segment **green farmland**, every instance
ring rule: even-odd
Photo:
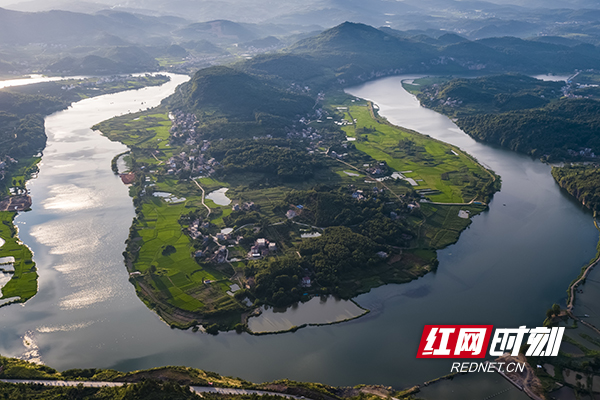
[[[2,304],[2,299],[9,299],[16,298],[15,300],[19,302],[24,302],[34,296],[37,292],[37,279],[38,275],[36,271],[35,265],[32,260],[32,254],[28,247],[21,243],[18,238],[16,229],[13,224],[13,220],[17,213],[10,212],[0,212],[0,237],[7,242],[0,248],[0,258],[5,257],[15,257],[14,269],[15,271],[11,279],[1,290],[0,304]]]
[[[415,132],[396,127],[379,117],[374,117],[371,104],[346,103],[341,106],[346,107],[345,118],[348,122],[356,118],[356,123],[343,127],[347,135],[357,139],[354,143],[357,150],[364,152],[376,160],[386,162],[389,167],[416,181],[418,185],[414,189],[432,189],[440,193],[428,195],[433,202],[452,203],[468,203],[475,200],[487,202],[487,197],[495,179],[494,176],[471,158],[455,147]]]

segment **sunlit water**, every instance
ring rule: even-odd
[[[134,212],[126,187],[111,171],[110,160],[126,148],[88,129],[95,123],[121,113],[138,110],[141,100],[151,106],[172,92],[186,77],[174,77],[172,82],[164,86],[85,100],[46,119],[49,140],[38,179],[30,183],[34,203],[32,211],[18,216],[21,239],[33,249],[40,274],[40,293],[26,304],[0,308],[0,352],[4,355],[37,358],[59,369],[82,367],[110,367],[120,369],[148,368],[163,365],[189,365],[258,382],[282,378],[322,382],[333,385],[382,384],[402,388],[449,373],[451,362],[418,360],[415,356],[424,324],[492,324],[499,327],[539,326],[550,304],[564,300],[566,287],[586,261],[593,257],[598,236],[589,212],[585,211],[553,182],[549,167],[528,157],[474,142],[445,117],[423,107],[401,87],[400,78],[387,78],[348,90],[353,94],[374,100],[391,121],[458,145],[503,176],[503,187],[492,202],[489,211],[474,218],[474,223],[462,234],[458,243],[439,252],[439,270],[409,284],[383,286],[355,299],[372,313],[348,323],[301,329],[295,333],[263,336],[229,333],[214,336],[170,329],[137,298],[127,275],[121,255]]]
[[[205,199],[211,200],[216,204],[218,205],[225,206],[229,205],[231,203],[231,199],[227,197],[226,193],[228,190],[228,188],[221,188],[219,189],[214,191],[206,195]]]

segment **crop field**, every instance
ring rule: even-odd
[[[136,262],[134,266],[136,270],[146,274],[153,265],[152,280],[152,285],[156,290],[168,295],[170,304],[187,311],[198,311],[204,308],[205,304],[201,300],[201,296],[194,295],[198,288],[208,284],[221,291],[223,296],[231,283],[224,274],[206,265],[199,265],[193,258],[190,238],[182,232],[179,218],[190,211],[189,205],[201,200],[198,198],[191,198],[182,203],[174,204],[168,204],[160,198],[152,198],[143,204],[142,211],[143,218],[139,219],[135,226],[137,233],[143,242]],[[170,244],[176,251],[168,252],[164,251]],[[202,283],[211,280],[210,284]]]
[[[7,242],[0,248],[0,257],[9,257],[11,256],[15,258],[14,268],[15,272],[11,280],[2,289],[2,299],[17,297],[24,301],[34,296],[37,292],[38,287],[37,282],[38,275],[36,271],[35,265],[32,260],[32,254],[28,247],[21,243],[16,236],[16,232],[13,226],[13,219],[16,214],[12,212],[0,212],[0,237]]]
[[[349,108],[345,115],[346,120],[356,119],[356,123],[343,128],[348,136],[358,138],[354,142],[356,149],[365,153],[374,159],[380,161],[385,161],[390,168],[398,172],[402,172],[406,177],[414,179],[419,184],[413,189],[432,189],[440,192],[427,196],[434,202],[460,203],[469,202],[476,199],[483,186],[491,181],[492,177],[485,169],[455,147],[414,132],[391,125],[379,118],[373,118],[369,107],[358,104],[353,105],[343,104]]]

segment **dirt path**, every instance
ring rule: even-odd
[[[209,215],[210,217],[211,212],[211,209],[205,203],[205,191],[203,187],[195,180],[192,181],[199,187],[202,192],[202,199],[201,201],[203,205],[208,210],[207,219]]]

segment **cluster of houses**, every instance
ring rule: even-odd
[[[241,204],[239,203],[234,204],[232,207],[232,211],[251,211],[255,209],[255,203],[251,201],[247,202],[245,202]]]
[[[304,206],[302,205],[290,205],[290,209],[286,212],[286,217],[289,219],[291,219],[299,215],[303,212],[304,208]]]
[[[276,243],[270,242],[264,238],[260,238],[255,241],[255,244],[251,248],[248,254],[249,257],[254,259],[266,256],[277,251]]]
[[[365,171],[371,175],[378,176],[387,174],[388,170],[387,164],[384,162],[380,162],[380,163],[372,165],[368,164],[364,164],[363,167],[365,167]]]
[[[183,152],[177,155],[170,157],[167,161],[167,173],[171,175],[178,175],[187,170],[192,175],[201,175],[208,176],[215,172],[215,168],[220,164],[213,158],[208,159],[205,155],[199,152],[203,149],[207,149],[211,142],[206,142],[202,148],[202,149],[193,149],[190,154]]]
[[[195,114],[191,113],[185,113],[179,110],[169,113],[169,117],[172,121],[172,125],[170,129],[170,133],[173,138],[186,138],[186,144],[192,145],[196,144],[197,137],[198,135],[196,129],[199,123]]]
[[[596,158],[596,156],[594,152],[593,152],[591,148],[583,148],[582,150],[578,151],[570,150],[572,149],[567,150],[568,154],[572,156],[578,156],[588,158]]]
[[[307,127],[290,129],[286,128],[287,133],[287,137],[291,139],[296,138],[308,139],[312,141],[317,141],[322,139],[322,136],[312,127],[309,126]],[[305,118],[301,118],[300,122],[304,123]]]

